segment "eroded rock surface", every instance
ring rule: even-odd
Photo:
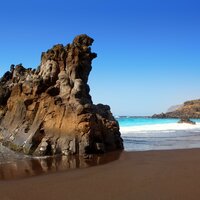
[[[100,153],[119,149],[123,149],[123,142],[120,135],[118,122],[114,119],[109,106],[100,104],[94,105],[89,93],[90,89],[87,83],[89,74],[92,68],[92,61],[97,55],[91,52],[91,46],[94,40],[85,34],[76,37],[72,43],[65,46],[58,44],[46,52],[42,53],[41,63],[37,70],[29,69],[25,69],[21,64],[16,66],[12,65],[10,71],[5,73],[0,82],[0,138],[4,144],[15,150],[22,151],[27,154],[42,155],[62,154],[66,155],[73,154],[83,154]]]

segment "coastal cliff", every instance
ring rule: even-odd
[[[187,101],[182,105],[177,107],[174,111],[170,112],[163,113],[159,114],[155,114],[151,117],[156,118],[200,118],[200,100],[190,100],[192,101]]]
[[[83,154],[101,153],[119,149],[123,149],[123,142],[120,135],[118,123],[113,116],[108,105],[101,105],[103,104],[94,105],[91,97],[89,93],[90,89],[87,83],[89,74],[92,68],[92,60],[97,57],[96,53],[92,53],[90,47],[94,40],[88,36],[84,34],[76,37],[71,44],[64,46],[60,44],[54,46],[46,52],[42,53],[40,66],[36,69],[25,69],[22,64],[16,65],[11,65],[10,71],[6,72],[0,81],[0,139],[3,144],[14,150],[23,152],[27,154],[40,155],[45,155],[64,154],[62,155],[76,154],[85,155]]]

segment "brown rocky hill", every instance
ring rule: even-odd
[[[200,99],[196,100],[193,100],[184,102],[184,104],[180,106],[175,110],[171,112],[163,113],[159,114],[155,114],[151,117],[156,118],[200,118]]]
[[[84,34],[76,37],[71,44],[64,46],[60,44],[54,46],[46,52],[42,53],[41,59],[41,63],[37,70],[33,69],[25,69],[21,64],[16,66],[12,65],[10,71],[5,73],[0,82],[0,138],[2,143],[12,149],[23,152],[27,154],[42,155],[65,154],[63,155],[76,154],[83,154],[100,153],[113,150],[123,149],[123,142],[120,135],[118,123],[113,116],[108,105],[101,105],[103,104],[94,105],[91,97],[89,93],[90,89],[87,83],[89,74],[92,68],[92,60],[97,56],[96,53],[92,53],[90,47],[94,40],[88,36]]]

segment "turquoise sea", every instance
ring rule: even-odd
[[[121,134],[124,141],[124,146],[126,151],[139,151],[154,150],[181,149],[196,148],[200,148],[200,119],[191,119],[196,122],[196,125],[186,124],[178,124],[179,119],[158,119],[142,117],[118,117],[117,119],[119,123],[120,127]]]
[[[117,119],[120,125],[120,127],[124,127],[137,126],[150,125],[161,124],[165,124],[174,123],[178,122],[178,119],[160,119],[144,117],[121,117],[117,118]]]

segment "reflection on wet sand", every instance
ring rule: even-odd
[[[98,165],[103,164],[119,159],[121,152],[119,151],[117,152],[111,152],[106,154],[98,155],[94,155],[92,158],[88,159],[84,159],[83,157],[75,156],[61,156],[41,158],[42,157],[32,158],[25,158],[21,160],[15,161],[8,163],[1,163],[0,166],[0,180],[8,180],[15,179],[24,178],[32,176],[40,175],[48,173],[62,171],[72,169],[80,168],[84,168]]]

